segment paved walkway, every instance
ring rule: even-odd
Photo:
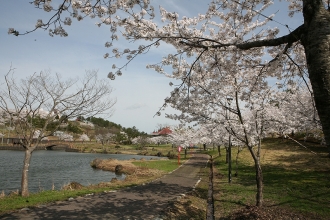
[[[206,166],[209,156],[202,154],[195,154],[192,158],[179,168],[173,172],[164,176],[157,180],[148,184],[138,186],[124,189],[114,192],[105,193],[89,196],[79,197],[70,201],[59,202],[48,205],[42,207],[32,208],[26,211],[21,211],[1,216],[0,219],[77,219],[81,219],[134,220],[147,219],[158,220],[162,219],[161,213],[167,206],[169,202],[177,198],[177,197],[190,191],[194,188],[199,179],[198,173],[201,168]]]

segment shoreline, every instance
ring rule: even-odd
[[[113,149],[109,151],[103,151],[99,149],[90,149],[89,151],[85,151],[85,150],[81,151],[81,149],[66,147],[68,146],[55,146],[51,149],[47,149],[41,146],[36,148],[34,151],[42,151],[40,150],[49,151],[63,151],[67,152],[84,153],[106,154],[117,154],[132,155],[149,156],[153,156],[161,158],[169,158],[169,154],[170,152],[174,152],[174,150],[169,150],[165,152],[162,152],[162,150],[155,150],[151,149],[141,150],[135,150],[122,148],[120,149]],[[4,150],[13,151],[26,151],[24,150],[26,149],[21,146],[0,146],[0,151],[6,151]],[[172,154],[174,155],[170,155],[171,157],[176,156],[176,154]]]

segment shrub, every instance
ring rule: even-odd
[[[167,156],[169,159],[173,159],[177,157],[177,156],[173,151],[169,151],[167,155]]]

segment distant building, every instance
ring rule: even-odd
[[[81,121],[79,120],[75,120],[80,122],[78,123],[83,126],[89,126],[93,128],[95,127],[93,123],[89,121],[85,120]]]
[[[165,128],[158,130],[157,132],[155,131],[150,134],[153,136],[166,136],[171,134],[172,132],[169,127],[165,127]]]

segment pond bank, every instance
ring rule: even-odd
[[[121,154],[107,154],[85,153],[77,153],[54,150],[38,150],[33,153],[30,165],[29,174],[29,188],[30,192],[38,192],[44,190],[49,190],[53,188],[60,189],[67,184],[74,181],[86,186],[87,185],[110,181],[113,178],[121,179],[122,177],[110,172],[108,172],[92,168],[90,164],[95,158],[106,159],[112,158],[120,160],[127,160],[134,158],[138,160],[143,157],[148,160],[159,157],[148,156]],[[0,151],[0,174],[1,178],[0,185],[0,193],[3,189],[7,195],[10,191],[15,191],[20,188],[20,183],[24,157],[24,151]]]
[[[118,191],[107,191],[102,193],[89,195],[82,197],[72,198],[65,201],[39,206],[41,207],[30,207],[19,212],[14,212],[0,216],[1,219],[19,219],[23,218],[28,219],[56,219],[60,218],[67,219],[133,219],[163,219],[165,213],[162,213],[170,203],[177,200],[193,190],[200,178],[198,174],[201,167],[205,167],[208,157],[205,155],[197,155],[182,166],[171,173],[151,182],[133,187],[122,189]],[[204,212],[194,213],[197,216],[203,218]]]

